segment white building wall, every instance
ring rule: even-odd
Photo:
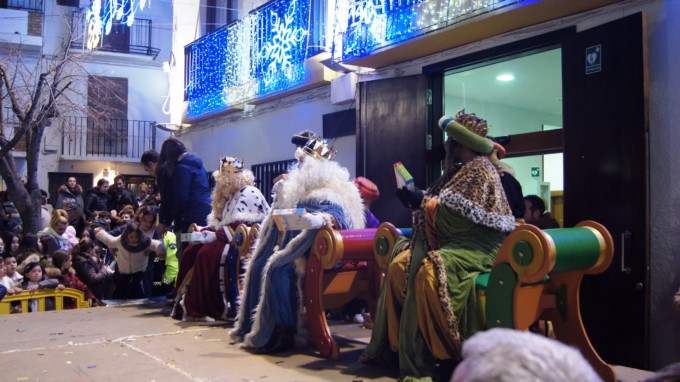
[[[257,106],[253,112],[254,116],[243,117],[241,113],[232,114],[193,124],[181,138],[192,150],[200,155],[207,169],[217,169],[218,157],[226,155],[244,157],[247,168],[256,164],[292,159],[295,148],[290,142],[292,135],[306,129],[313,131],[318,135],[323,135],[322,115],[348,109],[350,105],[331,105],[330,100],[330,85],[309,92]],[[338,151],[336,159],[341,165],[349,170],[351,175],[355,174],[356,161],[354,148],[355,142],[354,136],[340,138],[332,142]]]
[[[72,49],[71,52],[84,70],[83,74],[75,85],[81,98],[76,101],[83,105],[87,105],[87,75],[128,78],[128,120],[165,122],[170,118],[163,110],[169,91],[168,75],[163,71],[163,63],[170,60],[172,47],[173,8],[169,1],[152,2],[143,10],[138,10],[135,14],[136,19],[151,19],[151,46],[161,50],[156,57],[131,54]],[[114,170],[118,174],[146,174],[136,160],[129,162],[124,158],[120,161],[62,160],[59,155],[44,154],[41,159],[40,172],[41,185],[47,186],[47,172],[68,172],[92,173],[96,182],[104,169]],[[64,39],[68,38],[71,15],[75,8],[56,5],[56,0],[45,0],[44,45],[43,52],[53,52],[58,51]],[[61,133],[54,128],[46,136],[47,144],[61,148]],[[156,134],[157,150],[169,133],[157,129]],[[81,6],[85,9],[90,1],[81,0]]]

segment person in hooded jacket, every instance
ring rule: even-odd
[[[77,182],[75,177],[69,177],[66,183],[59,187],[57,191],[57,199],[54,208],[68,210],[67,205],[71,206],[75,204],[75,208],[81,213],[84,213],[83,189]]]
[[[90,219],[95,212],[100,211],[108,211],[109,196],[108,192],[109,186],[109,181],[104,178],[100,178],[97,183],[97,186],[92,188],[88,193],[86,198],[85,211],[86,219]]]
[[[187,233],[191,224],[195,223],[200,226],[205,226],[207,222],[207,217],[211,212],[211,194],[206,173],[204,169],[202,160],[195,154],[189,151],[179,139],[172,137],[163,142],[159,158],[156,181],[163,201],[160,206],[158,231],[162,236],[166,229],[174,222],[174,232],[177,238],[181,238],[181,233]],[[177,256],[181,259],[181,247],[179,239]]]
[[[95,253],[95,244],[90,238],[84,238],[72,249],[72,265],[82,282],[86,284],[98,300],[108,299],[111,298],[113,290],[113,270],[106,265],[102,264]]]
[[[114,178],[114,184],[108,189],[109,196],[108,205],[108,210],[121,211],[124,207],[129,205],[133,207],[134,212],[139,206],[137,199],[130,189],[127,188],[127,179],[123,175],[119,175]]]

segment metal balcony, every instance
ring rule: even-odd
[[[97,123],[86,117],[69,117],[62,128],[61,153],[63,159],[89,160],[139,161],[143,152],[147,150],[156,148],[156,129],[151,121],[112,119],[104,123]]]
[[[103,35],[97,49],[99,51],[103,51],[138,55],[157,56],[161,49],[152,46],[152,20],[147,19],[135,18],[135,22],[131,27],[125,24],[114,22],[111,31],[108,35]],[[70,44],[70,48],[75,49],[86,49],[88,34],[88,24],[85,17],[86,13],[81,10],[77,10],[72,13],[71,25],[73,38]]]
[[[43,13],[43,0],[0,0],[0,8],[18,9],[20,10],[33,11]]]

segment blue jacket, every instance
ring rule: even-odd
[[[189,226],[193,223],[200,225],[206,225],[206,219],[211,211],[211,194],[206,173],[203,167],[202,160],[193,153],[187,152],[180,157],[170,178],[159,179],[159,187],[161,194],[161,201],[159,221],[168,227],[173,220],[175,225],[175,231],[187,232]]]

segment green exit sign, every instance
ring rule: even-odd
[[[534,177],[540,177],[540,167],[531,167],[531,176]]]

